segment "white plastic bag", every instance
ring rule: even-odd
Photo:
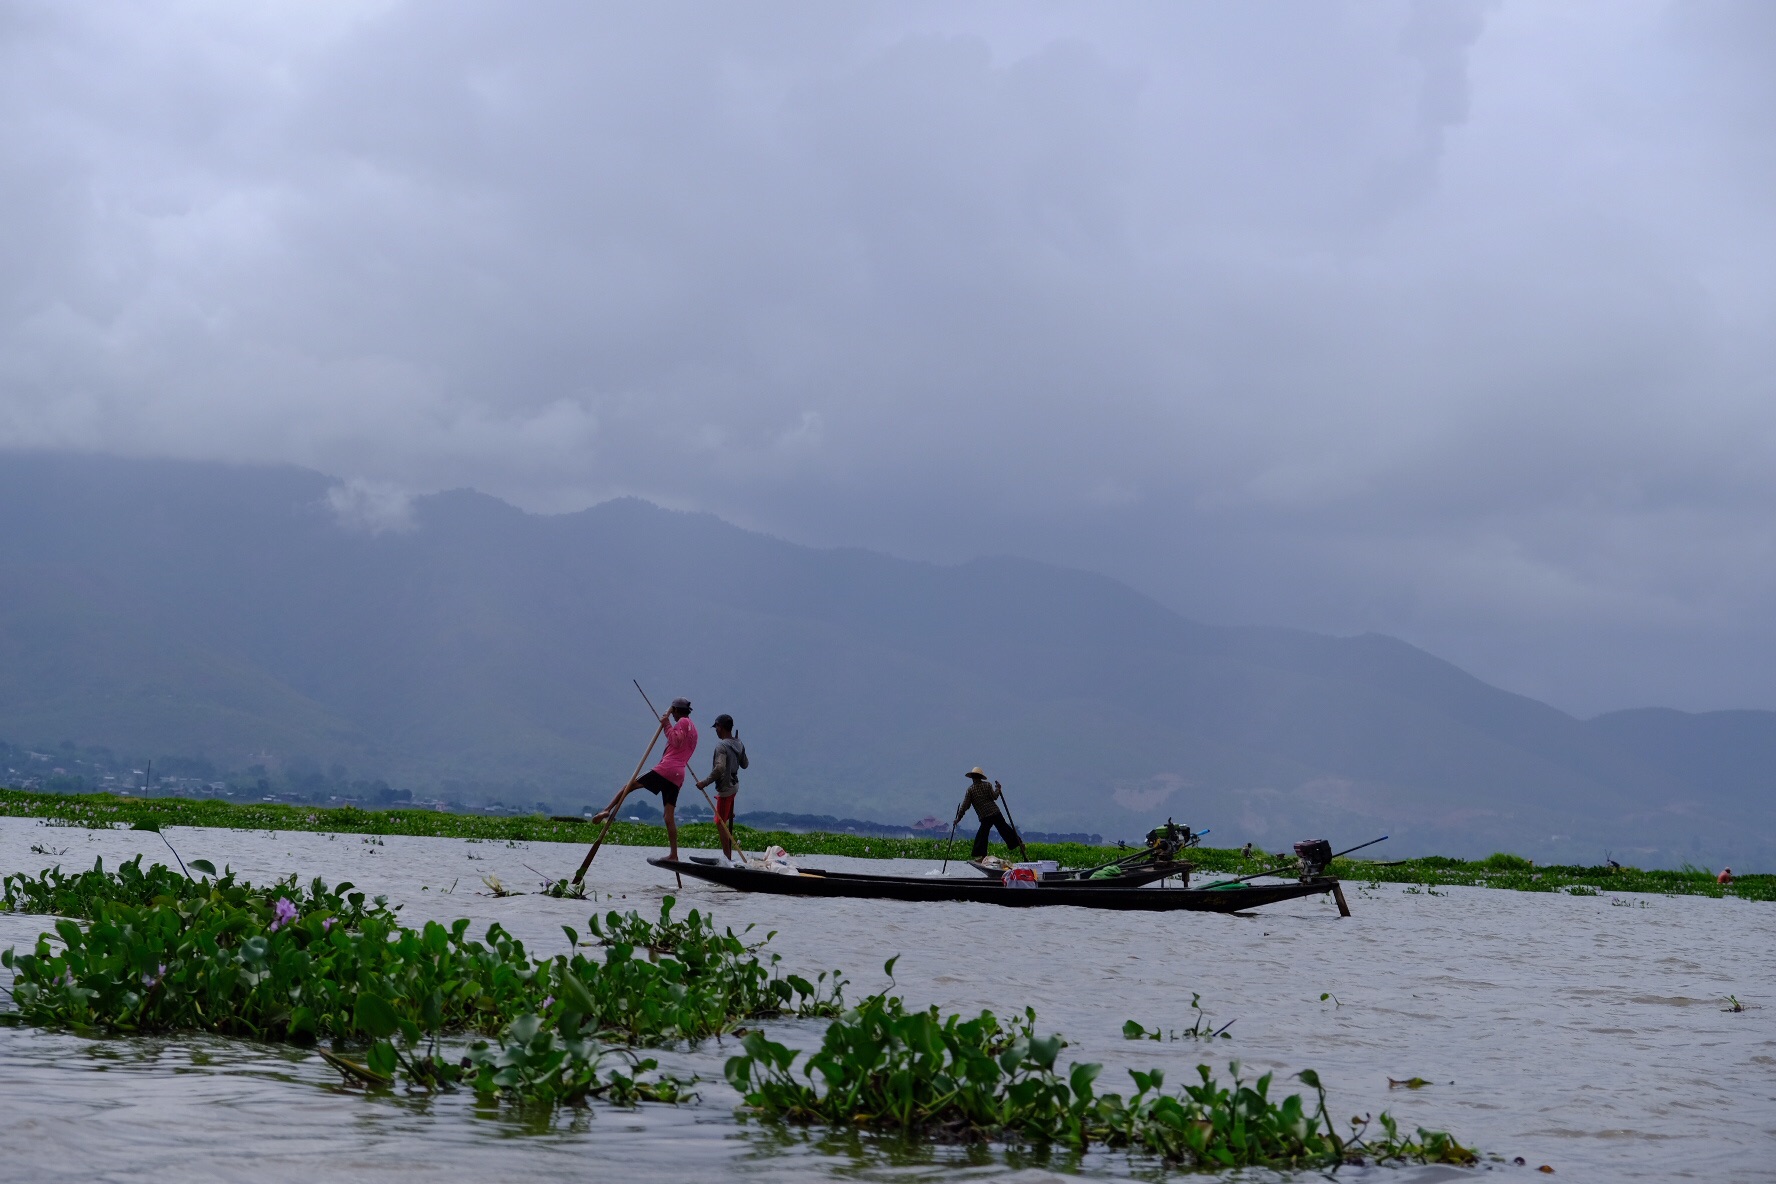
[[[799,874],[799,869],[792,863],[786,850],[779,845],[772,845],[765,850],[760,858],[753,861],[754,868],[761,870],[782,874]]]

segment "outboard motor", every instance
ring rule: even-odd
[[[1299,861],[1299,877],[1304,880],[1322,875],[1330,864],[1333,854],[1330,842],[1326,839],[1297,841],[1294,845],[1294,850]]]
[[[1180,851],[1195,844],[1198,839],[1189,826],[1181,826],[1169,819],[1164,826],[1154,828],[1147,833],[1146,840],[1148,848],[1155,851],[1157,859],[1163,861],[1173,861]]]

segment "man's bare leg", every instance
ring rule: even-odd
[[[663,804],[663,810],[665,827],[669,838],[670,852],[669,858],[675,861],[679,859],[675,813],[675,804]]]

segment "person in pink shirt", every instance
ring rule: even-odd
[[[665,752],[655,767],[626,785],[608,807],[593,817],[592,822],[601,824],[615,813],[629,793],[640,788],[659,795],[670,846],[670,859],[678,859],[675,811],[677,799],[685,779],[688,765],[698,743],[698,730],[690,718],[692,708],[689,700],[681,697],[673,700],[667,713],[661,717],[662,730],[667,742]]]

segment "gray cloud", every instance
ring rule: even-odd
[[[804,539],[942,558],[1010,551],[1105,569],[1203,617],[1396,632],[1512,686],[1582,711],[1640,703],[1776,705],[1772,355],[1775,24],[1762,4],[1311,3],[1268,5],[48,4],[0,6],[0,444],[301,462],[347,479],[345,513],[405,504],[388,492],[471,485],[550,511],[631,492]]]
[[[338,523],[348,530],[377,534],[387,531],[403,531],[415,528],[411,492],[390,484],[355,478],[336,484],[327,490],[326,500]]]

